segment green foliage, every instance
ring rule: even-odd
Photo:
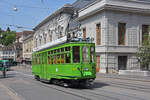
[[[139,60],[141,64],[141,68],[142,67],[141,69],[144,69],[148,70],[149,69],[148,65],[150,64],[150,36],[144,36],[147,37],[143,42],[142,47],[141,45],[138,49],[138,53],[137,51],[136,55]]]
[[[12,31],[8,32],[4,32],[0,33],[0,44],[7,46],[8,45],[13,44],[11,43],[15,42],[16,38],[16,32],[15,31]]]

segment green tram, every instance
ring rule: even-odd
[[[94,43],[80,42],[68,42],[70,43],[65,43],[51,47],[47,49],[34,52],[33,51],[32,58],[32,72],[35,77],[36,80],[47,81],[57,84],[58,83],[63,84],[64,86],[69,84],[75,85],[79,85],[87,83],[87,85],[91,85],[95,79],[96,77],[96,72],[95,53],[95,45]]]

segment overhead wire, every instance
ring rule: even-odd
[[[29,29],[33,29],[33,27],[22,26],[18,25],[8,24],[0,24],[1,25],[3,25],[13,27],[18,28]]]
[[[3,3],[13,6],[16,5],[17,7],[28,8],[32,8],[45,9],[51,9],[53,8],[44,7],[32,6],[25,5],[13,4],[9,2],[2,0]],[[1,2],[0,1],[0,3],[1,3]]]

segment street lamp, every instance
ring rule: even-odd
[[[16,4],[13,9],[15,11],[17,11],[18,10],[16,6]]]

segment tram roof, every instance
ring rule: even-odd
[[[33,52],[36,52],[48,49],[54,47],[65,44],[72,44],[72,43],[76,44],[76,43],[80,44],[84,44],[87,43],[85,44],[92,43],[93,39],[87,38],[76,38],[68,39],[66,35],[65,37],[58,39],[49,43],[42,46],[38,48],[35,48],[34,47]]]

